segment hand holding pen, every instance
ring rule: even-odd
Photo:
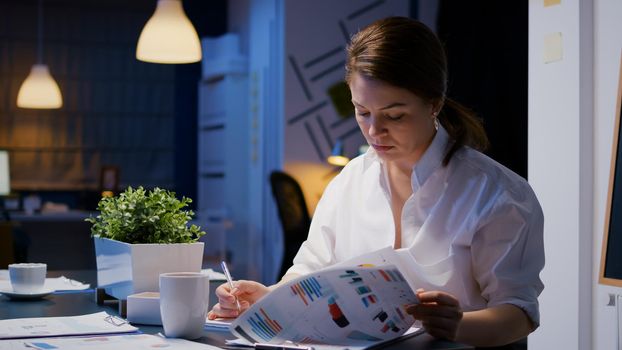
[[[271,290],[262,284],[254,281],[238,280],[234,284],[226,264],[222,264],[224,273],[228,280],[228,282],[221,285],[216,289],[216,295],[218,298],[218,302],[208,314],[208,318],[212,320],[218,318],[233,318],[237,317],[259,299]]]
[[[222,261],[221,264],[222,269],[225,276],[229,285],[231,293],[234,289],[234,287],[231,275],[230,274],[229,270],[225,261]],[[241,308],[240,303],[238,298],[236,296],[235,300],[238,312],[241,312]]]

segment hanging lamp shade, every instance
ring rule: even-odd
[[[34,64],[29,75],[22,84],[19,90],[17,100],[17,106],[21,108],[50,109],[56,109],[62,107],[63,102],[61,93],[58,85],[51,75],[46,64]]]
[[[56,109],[62,107],[63,103],[59,86],[53,78],[50,73],[47,65],[43,64],[43,9],[42,0],[38,0],[38,12],[37,55],[37,63],[33,65],[29,74],[20,87],[17,99],[17,106],[21,108],[48,109]]]
[[[171,64],[184,63],[191,63],[200,61],[202,57],[201,46],[196,30],[184,12],[181,0],[158,0],[157,7],[154,14],[148,21],[142,31],[137,44],[136,55],[137,59],[146,62]]]

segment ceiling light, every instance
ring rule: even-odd
[[[17,106],[21,108],[50,109],[54,109],[62,107],[63,102],[59,86],[51,75],[47,66],[42,63],[43,50],[42,45],[43,13],[41,0],[39,0],[38,9],[38,34],[37,63],[32,66],[30,73],[21,86],[18,93],[17,102]]]
[[[139,38],[136,53],[137,59],[146,62],[172,64],[183,63],[193,63],[201,60],[202,56],[200,42],[196,30],[184,12],[181,0],[158,0],[157,7],[153,15],[148,21],[143,29]]]

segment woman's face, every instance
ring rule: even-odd
[[[386,161],[397,161],[411,167],[418,161],[431,142],[435,133],[433,118],[434,106],[426,102],[408,90],[390,85],[384,82],[367,78],[355,72],[351,78],[349,84],[358,124],[366,140],[382,159]]]

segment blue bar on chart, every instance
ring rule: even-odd
[[[311,277],[294,284],[290,287],[294,295],[296,295],[302,300],[305,305],[309,305],[307,298],[312,302],[318,299],[322,296],[321,286],[315,277]]]
[[[268,341],[272,339],[278,332],[282,330],[282,328],[278,322],[269,317],[263,308],[260,308],[261,315],[257,313],[249,317],[248,321],[251,326],[252,331],[258,336],[264,340]]]
[[[364,294],[372,292],[371,291],[371,289],[367,286],[365,285],[363,286],[358,287],[354,290],[360,295]]]

